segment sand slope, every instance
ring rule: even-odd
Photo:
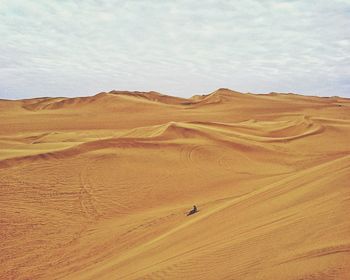
[[[89,97],[71,98],[40,98],[14,101],[0,100],[0,251],[0,279],[350,279],[350,187],[350,99],[335,97],[325,98],[275,93],[264,95],[244,94],[226,89],[219,89],[213,93],[185,99],[168,96],[155,92],[128,92],[114,91]],[[187,218],[185,214],[195,203],[201,211]]]

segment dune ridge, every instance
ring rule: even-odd
[[[40,98],[21,100],[0,100],[0,185],[0,279],[292,279],[348,279],[350,275],[350,224],[347,219],[350,208],[350,192],[348,184],[350,177],[350,99],[335,97],[327,98],[275,93],[260,95],[241,93],[223,88],[206,95],[197,95],[187,99],[169,96],[156,92],[135,92],[119,91],[103,92],[91,97],[65,98]],[[194,203],[200,211],[189,217],[185,215]]]

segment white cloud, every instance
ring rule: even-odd
[[[291,1],[255,0],[240,1],[188,0],[163,0],[113,1],[91,0],[81,1],[5,0],[0,2],[0,98],[13,98],[43,95],[62,96],[88,95],[104,90],[118,89],[141,90],[156,90],[176,95],[187,96],[201,92],[208,92],[219,87],[229,87],[240,91],[261,92],[278,91],[325,95],[341,95],[350,97],[350,2],[346,0]]]

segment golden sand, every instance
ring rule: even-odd
[[[42,98],[12,101],[0,100],[0,279],[255,279],[350,279],[350,99],[336,97],[326,98],[274,93],[266,95],[243,94],[226,89],[220,89],[210,94],[184,99],[164,95],[154,92],[145,93],[113,92],[78,98]],[[185,215],[196,204],[200,212],[190,216]]]

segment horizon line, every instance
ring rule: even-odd
[[[142,94],[156,93],[161,95],[166,96],[183,99],[190,99],[195,96],[206,96],[212,94],[216,92],[225,90],[241,94],[265,95],[277,94],[286,95],[295,95],[307,97],[328,98],[335,98],[350,99],[350,97],[338,95],[334,95],[324,96],[309,94],[290,92],[281,92],[273,91],[264,93],[244,92],[239,91],[228,88],[220,87],[215,90],[208,93],[197,93],[193,94],[189,97],[183,97],[154,90],[145,91],[137,90],[126,90],[122,89],[118,90],[114,89],[109,91],[101,91],[94,94],[81,95],[73,96],[36,96],[25,98],[0,98],[1,101],[17,101],[26,100],[39,99],[60,98],[64,98],[71,99],[85,97],[91,97],[96,96],[100,94],[116,94],[120,93],[120,94],[124,93],[133,94],[144,93]]]

